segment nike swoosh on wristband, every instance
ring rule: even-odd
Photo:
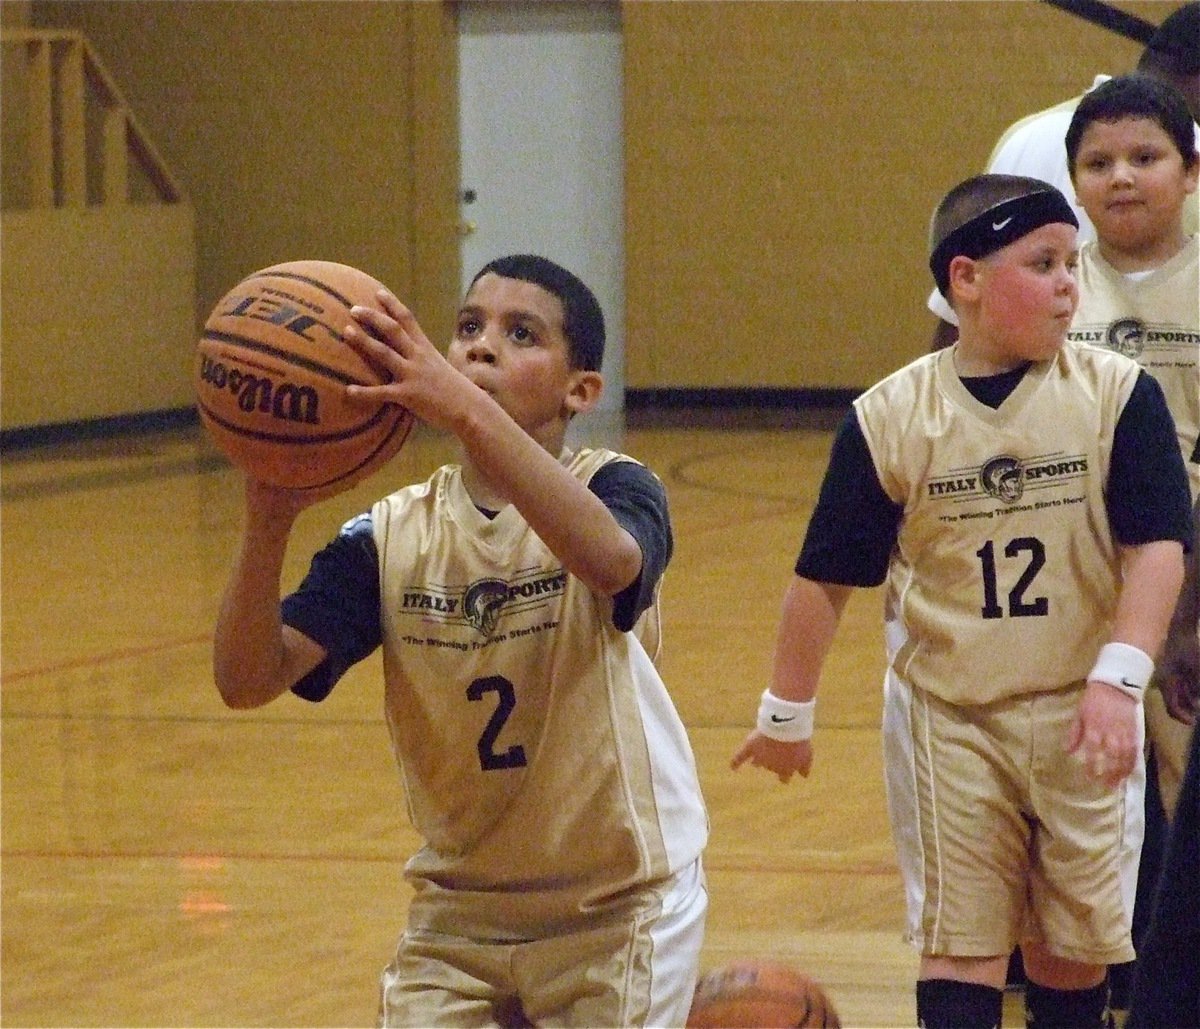
[[[1000,231],[1012,220],[1012,216],[1001,221],[992,223],[992,227],[994,231]]]
[[[1124,676],[1121,680],[1121,685],[1127,688],[1139,690],[1143,690],[1145,688],[1143,685],[1129,682]]]
[[[770,716],[772,723],[784,723],[794,721],[796,716],[783,717],[773,714]]]

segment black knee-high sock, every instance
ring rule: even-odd
[[[1095,987],[1079,990],[1059,990],[1029,982],[1026,987],[1025,998],[1026,1023],[1030,1029],[1112,1029],[1114,1023],[1109,1004],[1109,988],[1106,980]]]
[[[986,985],[942,979],[919,980],[916,988],[918,1025],[923,1029],[999,1029],[1002,1017],[1003,995],[1001,990]]]

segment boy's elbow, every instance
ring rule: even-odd
[[[220,695],[226,707],[235,710],[248,710],[260,706],[262,702],[256,700],[253,695],[244,694],[234,690],[218,688]]]
[[[640,546],[629,536],[627,546],[610,560],[595,568],[592,572],[588,585],[593,591],[609,597],[614,597],[635,582],[642,571],[643,557]]]
[[[247,710],[263,706],[284,691],[265,684],[257,684],[249,681],[242,676],[228,674],[217,671],[213,678],[219,694],[226,707],[235,710]]]

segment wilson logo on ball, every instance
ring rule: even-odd
[[[199,374],[202,382],[209,384],[218,390],[226,390],[236,397],[238,408],[245,413],[260,412],[280,420],[320,425],[318,392],[311,386],[301,386],[287,381],[277,384],[269,378],[228,367],[220,361],[202,354]]]

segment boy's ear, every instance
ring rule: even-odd
[[[1192,164],[1190,168],[1185,169],[1186,181],[1185,189],[1187,193],[1191,194],[1196,192],[1200,178],[1200,160],[1195,160]]]
[[[569,415],[581,414],[593,409],[601,397],[603,389],[603,378],[598,371],[579,370],[572,373],[571,381],[563,403]]]
[[[956,255],[951,261],[948,267],[950,293],[959,299],[970,301],[978,297],[981,269],[978,261],[963,255]]]

